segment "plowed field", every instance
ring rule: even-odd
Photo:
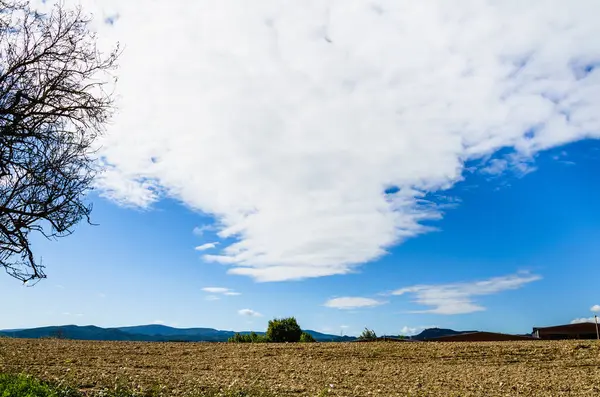
[[[600,394],[600,345],[594,341],[552,342],[537,341],[517,342],[397,343],[248,344],[96,342],[81,341],[0,339],[0,372],[24,372],[48,380],[63,380],[83,390],[94,390],[120,382],[137,389],[160,385],[168,396],[183,396],[209,388],[244,390],[260,390],[279,396],[575,396],[591,396]]]

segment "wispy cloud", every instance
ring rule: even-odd
[[[374,307],[382,305],[388,302],[375,300],[375,299],[360,297],[338,297],[340,298],[329,299],[324,305],[324,306],[332,308],[350,310],[348,309],[367,308]]]
[[[448,0],[416,1],[379,0],[377,10],[364,0],[349,9],[345,2],[290,2],[282,9],[277,2],[262,2],[257,7],[247,7],[247,0],[216,1],[209,14],[198,0],[180,0],[175,8],[170,0],[147,1],[141,12],[137,1],[80,1],[86,10],[97,15],[120,15],[118,24],[96,26],[102,45],[111,46],[118,39],[128,44],[120,62],[117,113],[101,143],[100,153],[108,168],[97,181],[101,194],[117,202],[148,208],[163,197],[174,198],[194,209],[213,216],[222,248],[204,259],[228,265],[230,274],[249,276],[259,281],[276,281],[350,273],[359,265],[384,256],[390,247],[430,230],[427,220],[440,219],[443,211],[422,201],[425,193],[447,189],[462,180],[467,160],[490,159],[501,149],[518,154],[519,162],[481,164],[494,173],[513,166],[523,174],[533,169],[531,161],[540,151],[585,138],[600,138],[600,97],[596,91],[598,67],[593,57],[600,45],[590,38],[600,35],[600,2],[594,0],[546,1],[461,2],[460,8]],[[211,35],[194,35],[199,22]],[[152,93],[148,93],[148,79],[152,79]]]
[[[595,305],[591,307],[590,310],[593,312],[600,312],[600,305]]]
[[[201,289],[205,292],[214,293],[224,293],[229,291],[229,289],[228,288],[218,287],[205,287]]]
[[[527,284],[541,279],[541,276],[527,273],[520,273],[518,274],[492,278],[486,280],[471,282],[449,284],[431,285],[418,285],[410,287],[402,288],[391,293],[398,296],[408,294],[413,295],[417,304],[433,307],[432,309],[415,312],[419,313],[430,313],[450,315],[459,314],[463,314],[486,310],[486,308],[478,304],[473,300],[478,296],[491,295],[505,291],[518,289]]]
[[[209,295],[204,298],[208,301],[213,301],[220,300],[220,297],[215,295]]]
[[[239,315],[251,317],[262,317],[262,314],[258,312],[251,309],[242,309],[238,311],[238,313]]]
[[[533,158],[524,155],[520,153],[510,153],[501,158],[494,158],[489,161],[486,166],[481,169],[480,173],[494,176],[498,176],[503,174],[509,170],[514,175],[518,177],[523,177],[532,172],[536,171],[536,166],[534,165]]]
[[[213,294],[218,294],[228,296],[238,296],[242,294],[231,289],[222,287],[205,287],[201,289],[203,290],[202,291]]]
[[[213,231],[214,231],[214,226],[210,225],[204,225],[200,226],[194,227],[193,231],[192,231],[194,235],[198,236],[202,236],[206,233],[204,232]]]
[[[63,312],[62,315],[66,316],[70,316],[81,317],[85,315],[81,313],[79,313]]]
[[[199,251],[203,251],[216,248],[216,246],[220,243],[216,242],[211,242],[213,243],[208,243],[195,247],[195,250]]]

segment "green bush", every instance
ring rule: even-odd
[[[82,395],[74,389],[65,387],[53,386],[40,381],[30,376],[22,375],[14,375],[0,374],[0,397],[78,397]]]
[[[118,384],[112,387],[100,390],[91,395],[83,394],[75,389],[61,384],[53,384],[41,381],[33,377],[26,375],[12,375],[0,373],[0,397],[84,397],[88,396],[103,397],[163,397],[168,395],[158,390],[153,390],[145,392],[134,392],[127,387]],[[272,395],[266,392],[258,390],[227,390],[212,389],[200,391],[192,396],[198,397],[271,397]]]
[[[229,338],[227,342],[238,343],[265,343],[269,341],[265,335],[260,335],[255,333],[254,331],[249,334],[242,334],[238,333],[234,334],[234,336]]]
[[[375,332],[374,331],[367,328],[365,328],[365,329],[358,338],[360,340],[373,340],[377,339],[377,336]]]
[[[304,343],[311,343],[316,342],[316,341],[312,335],[306,332],[302,332],[299,342]]]
[[[267,337],[271,342],[281,343],[288,342],[299,342],[302,334],[302,330],[294,317],[270,320],[268,324]]]

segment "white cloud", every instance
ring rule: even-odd
[[[238,314],[241,315],[251,317],[262,317],[262,314],[251,309],[242,309],[238,311]]]
[[[419,334],[421,332],[426,329],[432,328],[436,328],[436,326],[419,326],[415,327],[405,326],[400,330],[400,335],[410,336]]]
[[[229,291],[229,289],[228,288],[218,287],[206,287],[201,289],[205,292],[214,293],[224,293]]]
[[[216,242],[212,242],[214,243],[208,243],[195,247],[195,250],[199,251],[203,251],[216,248],[216,246],[220,243]]]
[[[592,306],[590,310],[593,312],[600,312],[600,305],[596,305]]]
[[[242,294],[240,293],[232,290],[228,288],[220,287],[206,287],[202,288],[202,291],[213,294],[218,294],[228,296],[238,296]]]
[[[67,316],[72,316],[81,317],[85,315],[81,313],[73,313],[67,312],[63,312],[62,315]]]
[[[588,323],[595,323],[595,318],[593,317],[590,317],[586,318],[577,318],[571,321],[571,324]]]
[[[208,301],[213,301],[220,300],[220,297],[215,295],[209,295],[204,298]]]
[[[379,301],[374,299],[361,297],[341,297],[328,300],[324,305],[324,306],[332,308],[343,309],[348,309],[365,308],[379,306],[388,302]]]
[[[157,325],[164,325],[165,323],[165,321],[161,320],[155,320],[151,323]]]
[[[430,306],[434,309],[419,311],[417,313],[430,313],[450,315],[459,314],[463,314],[486,310],[484,307],[474,302],[474,297],[500,293],[504,291],[517,289],[522,287],[527,284],[541,279],[541,276],[527,273],[520,273],[518,274],[492,278],[487,280],[461,283],[434,285],[420,285],[399,289],[393,292],[392,295],[398,295],[411,294],[415,296],[415,302],[421,305]]]
[[[496,176],[504,173],[509,170],[519,177],[522,177],[536,170],[537,169],[533,163],[533,159],[531,157],[518,153],[507,154],[501,159],[496,158],[492,159],[487,162],[487,166],[481,169],[481,173]]]
[[[193,229],[193,234],[195,234],[197,236],[203,236],[205,232],[214,230],[214,226],[210,225],[201,225],[203,226],[198,226]]]
[[[506,159],[493,159],[491,160],[490,160],[487,166],[480,171],[485,174],[496,175],[503,173],[508,167],[509,165]]]
[[[501,148],[515,151],[523,161],[515,164],[516,170],[531,171],[527,161],[543,150],[588,137],[600,138],[600,66],[600,40],[589,39],[600,35],[600,4],[597,0],[468,2],[380,0],[375,8],[371,1],[337,2],[297,2],[229,0],[209,1],[181,0],[174,6],[171,0],[147,2],[112,0],[81,0],[82,5],[97,15],[120,15],[115,25],[97,24],[103,45],[120,40],[126,49],[119,63],[118,111],[102,143],[101,154],[110,167],[98,183],[105,195],[121,203],[147,207],[162,197],[171,197],[196,210],[214,216],[220,237],[236,241],[205,259],[227,265],[231,274],[250,276],[261,282],[350,273],[359,264],[378,259],[392,246],[428,230],[423,221],[442,217],[440,209],[422,202],[425,193],[447,189],[461,179],[467,160],[488,159]],[[501,162],[480,165],[498,173],[504,166]],[[399,192],[385,195],[385,188],[399,186]]]

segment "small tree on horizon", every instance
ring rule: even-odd
[[[299,342],[302,335],[302,331],[295,318],[296,317],[288,317],[290,318],[274,319],[269,321],[266,335],[268,340],[272,342],[280,343],[291,342],[289,343]]]
[[[312,335],[306,332],[302,332],[299,342],[304,343],[312,343],[316,342],[316,341]]]
[[[264,343],[269,342],[268,338],[264,335],[259,335],[254,332],[250,332],[252,333],[246,334],[236,333],[228,339],[228,342],[235,343]]]
[[[373,340],[377,339],[377,336],[374,330],[369,329],[365,327],[364,331],[361,334],[358,338],[360,340]]]

